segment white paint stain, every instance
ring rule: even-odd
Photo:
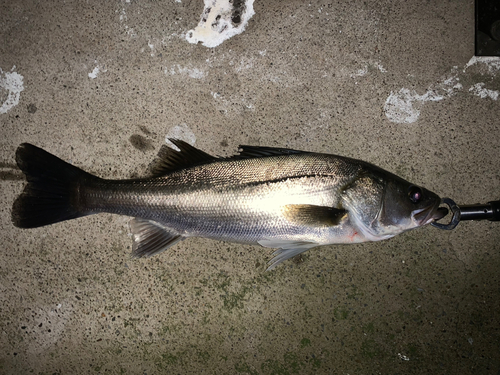
[[[20,93],[24,90],[24,86],[23,81],[24,77],[15,71],[16,67],[17,66],[13,66],[10,72],[4,72],[0,67],[0,100],[4,99],[4,93],[1,91],[6,91],[6,98],[3,102],[0,107],[0,114],[6,113],[18,104],[20,99]]]
[[[154,44],[152,44],[149,40],[148,43],[148,47],[149,47],[151,51],[150,55],[152,56],[150,57],[154,57],[155,55],[155,49]]]
[[[225,114],[229,114],[229,109],[233,114],[238,114],[243,111],[250,110],[254,110],[255,108],[253,104],[248,102],[245,98],[242,98],[238,96],[230,96],[228,99],[219,93],[215,92],[211,92],[211,94],[215,100],[215,105],[217,109]]]
[[[216,47],[226,40],[234,36],[243,32],[248,21],[255,13],[253,9],[253,4],[254,0],[246,0],[244,4],[237,9],[234,5],[235,2],[228,0],[204,0],[204,9],[198,26],[194,30],[189,30],[186,34],[186,40],[190,43],[196,44],[200,42],[206,47],[211,48]],[[238,18],[238,22],[233,21]]]
[[[128,19],[125,7],[130,5],[130,0],[126,0],[124,1],[122,0],[122,8],[120,12],[120,16],[119,17],[120,23],[124,24],[125,32],[131,37],[136,37],[137,35],[134,30],[135,29],[131,28],[126,24],[125,23]]]
[[[253,63],[254,59],[253,58],[247,59],[249,58],[242,58],[242,59],[235,67],[235,71],[239,73],[245,70],[253,68]],[[229,65],[234,65],[232,64],[231,64]]]
[[[390,121],[398,123],[412,123],[416,121],[420,115],[420,110],[419,110],[421,103],[428,101],[438,101],[444,99],[444,97],[439,95],[432,91],[427,91],[424,95],[420,95],[414,90],[403,88],[396,93],[391,92],[384,106],[384,110],[387,117]]]
[[[121,23],[122,22],[123,22],[127,20],[127,18],[126,14],[125,9],[122,9],[120,13],[119,19]]]
[[[496,71],[500,70],[500,57],[494,56],[473,56],[465,66],[463,70],[464,73],[471,66],[478,64],[485,64],[487,68],[489,73],[492,74],[496,73]]]
[[[91,79],[96,79],[100,72],[106,72],[107,70],[98,64],[97,63],[97,61],[95,61],[96,66],[94,68],[92,71],[93,72],[88,73],[88,77]]]
[[[189,127],[185,124],[181,124],[171,128],[168,132],[165,139],[167,145],[175,150],[180,151],[173,143],[168,140],[171,138],[182,140],[194,146],[196,142],[196,136]]]
[[[231,104],[217,92],[211,92],[211,94],[216,101],[217,102],[216,107],[217,109],[225,114],[227,114],[228,113],[227,106]],[[222,104],[223,105],[218,104],[220,101]]]
[[[88,73],[89,78],[94,79],[95,79],[100,71],[99,67],[96,66],[91,73]]]
[[[352,78],[360,77],[364,76],[368,74],[370,67],[373,71],[373,67],[382,73],[386,73],[388,71],[378,62],[367,62],[362,68],[357,70],[355,73],[351,73],[349,76]]]
[[[494,76],[500,68],[500,58],[496,57],[473,57],[465,66],[460,73],[457,66],[453,67],[448,75],[439,82],[428,87],[425,93],[419,95],[416,90],[410,90],[406,88],[402,88],[394,93],[392,90],[384,105],[384,111],[386,116],[391,122],[400,123],[413,123],[417,121],[420,115],[420,109],[426,102],[439,101],[452,97],[458,92],[463,90],[463,86],[460,82],[460,77],[465,77],[467,69],[474,65],[479,63],[486,64],[487,74]],[[476,83],[469,88],[468,92],[481,98],[488,98],[493,100],[497,100],[499,96],[499,92],[484,87],[486,83]]]
[[[137,35],[134,30],[133,28],[129,28],[126,24],[125,26],[126,32],[130,37],[136,37]]]
[[[188,67],[183,67],[178,64],[170,67],[171,68],[166,68],[164,69],[164,73],[168,75],[173,75],[178,74],[188,76],[195,79],[202,79],[206,77],[207,75],[207,71],[196,68]]]
[[[482,98],[489,98],[493,100],[497,100],[499,96],[499,91],[487,89],[483,87],[486,85],[483,83],[478,83],[474,85],[468,91],[473,93],[473,94]]]
[[[385,73],[388,71],[382,66],[383,65],[377,62],[375,62],[374,65],[380,72]]]
[[[368,72],[368,66],[366,66],[361,69],[358,69],[355,74],[350,74],[350,77],[353,78],[363,76],[367,74]]]

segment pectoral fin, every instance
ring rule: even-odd
[[[133,238],[133,243],[132,256],[137,257],[149,257],[160,253],[169,247],[184,239],[185,238],[175,233],[168,232],[168,229],[153,221],[138,218],[134,218],[129,223]]]
[[[283,207],[283,214],[288,221],[301,225],[318,227],[333,226],[338,225],[347,213],[347,211],[343,209],[339,209],[331,207],[302,204],[291,204]]]
[[[266,271],[269,271],[276,267],[280,263],[284,261],[308,250],[314,247],[319,246],[319,243],[303,241],[277,240],[261,240],[257,242],[262,246],[272,248],[279,248],[273,254],[274,257],[268,262],[269,266]]]

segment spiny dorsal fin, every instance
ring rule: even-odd
[[[175,150],[167,145],[163,145],[160,150],[157,158],[151,164],[149,168],[153,176],[158,177],[177,170],[184,168],[207,163],[217,160],[217,158],[206,153],[181,140],[175,139],[169,139],[180,151]]]
[[[331,207],[303,204],[291,204],[283,206],[283,214],[286,219],[297,224],[302,225],[316,227],[335,226],[339,224],[344,216],[348,213],[343,209],[339,209]]]
[[[283,148],[263,147],[259,146],[239,145],[239,154],[231,157],[233,159],[242,159],[263,157],[285,155],[298,154],[309,153],[302,151]]]

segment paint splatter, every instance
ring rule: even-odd
[[[480,57],[476,56],[473,56],[465,66],[463,70],[464,73],[470,67],[477,64],[483,64],[487,67],[488,71],[490,74],[494,74],[498,71],[500,70],[500,57],[494,56],[489,56],[491,57],[485,56]]]
[[[361,69],[359,69],[355,72],[357,73],[350,74],[350,76],[351,78],[364,76],[365,75],[368,73],[368,66],[365,66]]]
[[[128,7],[130,4],[130,0],[122,0],[121,3],[122,3],[122,7],[120,11],[120,17],[119,15],[120,24],[121,22],[124,26],[126,33],[132,38],[137,36],[137,35],[133,28],[130,27],[125,23],[128,19],[125,7]]]
[[[364,65],[363,68],[359,69],[354,73],[350,74],[351,79],[352,78],[361,77],[367,75],[369,71],[369,69],[373,69],[374,68],[378,70],[382,73],[386,73],[388,71],[378,62],[368,62],[370,63]]]
[[[444,99],[444,97],[439,95],[432,91],[428,91],[424,94],[420,95],[414,90],[403,88],[396,93],[391,92],[384,105],[384,109],[386,116],[390,121],[398,123],[411,123],[416,122],[420,115],[420,109],[421,104],[427,101],[438,101]]]
[[[205,6],[198,25],[195,29],[187,31],[186,40],[190,43],[196,44],[200,42],[206,47],[212,48],[217,46],[226,40],[244,31],[246,25],[249,20],[255,13],[253,9],[253,4],[254,0],[239,1],[221,0],[204,0]]]
[[[174,74],[186,75],[192,78],[199,79],[205,78],[207,76],[207,72],[204,70],[196,68],[188,67],[182,67],[178,64],[170,67],[170,68],[171,69],[167,68],[164,69],[164,73],[168,75],[176,75]]]
[[[484,64],[483,73],[493,77],[500,71],[500,57],[473,57],[464,67],[460,72],[456,66],[452,68],[451,72],[444,79],[437,83],[430,86],[424,94],[418,94],[417,91],[403,88],[396,92],[391,92],[384,105],[384,111],[386,116],[391,122],[400,123],[413,123],[417,121],[420,115],[420,109],[426,102],[443,100],[451,97],[464,88],[459,79],[465,77],[467,69],[476,64]],[[481,98],[488,98],[494,100],[498,100],[499,92],[491,89],[485,88],[485,83],[476,83],[469,88],[468,92]]]
[[[5,94],[1,91],[6,91],[6,97],[0,107],[0,114],[6,113],[18,104],[20,99],[20,93],[24,90],[24,86],[23,81],[24,77],[15,71],[16,67],[14,65],[10,72],[4,72],[0,67],[0,100],[2,100]]]
[[[96,66],[91,73],[88,73],[88,77],[92,79],[95,79],[97,76],[100,70],[99,67]]]
[[[179,139],[184,141],[194,146],[196,142],[196,136],[186,124],[181,124],[171,128],[167,134],[165,140],[168,146],[177,150],[180,151],[173,143],[169,141],[169,138]]]
[[[252,69],[254,65],[254,58],[249,58],[243,57],[235,67],[234,69],[237,73],[241,73],[243,71],[250,69]],[[233,65],[231,62],[230,65]]]
[[[154,57],[155,55],[155,48],[154,44],[149,41],[148,42],[148,46],[150,49],[150,53],[151,57]]]
[[[94,68],[92,71],[93,72],[88,73],[88,77],[91,79],[95,79],[101,72],[105,72],[108,70],[102,67],[102,66],[97,64],[97,62],[96,60],[95,62],[96,66]]]
[[[486,85],[483,83],[478,83],[474,85],[468,91],[473,93],[473,94],[482,98],[489,98],[493,100],[497,100],[499,96],[499,91],[487,89],[483,87]]]
[[[255,109],[254,105],[248,101],[248,100],[237,95],[234,95],[227,98],[219,93],[217,92],[211,92],[212,97],[216,100],[214,103],[216,108],[222,113],[228,115],[230,114],[237,115],[241,114],[241,112],[250,110],[251,112]]]

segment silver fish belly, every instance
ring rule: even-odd
[[[439,209],[440,199],[436,194],[412,184],[392,174],[365,162],[333,155],[262,147],[242,146],[239,155],[229,158],[215,158],[179,140],[171,140],[180,150],[164,147],[160,153],[151,178],[128,180],[106,180],[91,175],[32,145],[24,144],[19,147],[17,154],[18,165],[27,176],[28,184],[13,206],[12,218],[15,225],[21,227],[35,227],[102,212],[133,216],[130,225],[134,240],[133,251],[134,256],[149,256],[159,253],[184,238],[195,236],[242,243],[255,244],[278,249],[270,263],[269,270],[283,261],[315,246],[338,243],[353,243],[386,239],[404,231],[424,225],[443,216]]]

